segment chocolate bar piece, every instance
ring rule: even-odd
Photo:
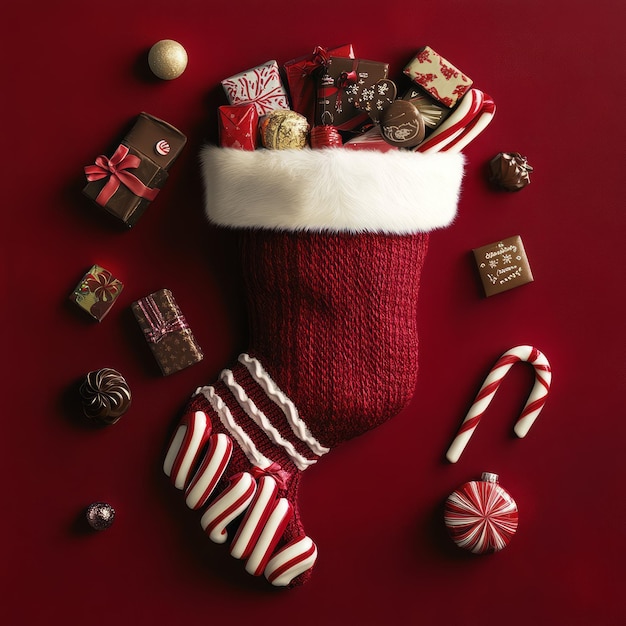
[[[203,353],[188,325],[170,290],[162,289],[132,303],[131,308],[155,358],[163,374],[168,375],[181,370],[202,360]]]
[[[145,113],[141,113],[132,128],[110,158],[103,155],[97,157],[94,164],[84,167],[88,182],[84,189],[83,193],[129,227],[134,225],[164,185],[168,176],[168,171],[181,152],[187,140],[183,134],[168,123]]]
[[[341,130],[350,130],[367,121],[368,117],[367,113],[356,108],[354,103],[363,100],[363,90],[372,89],[377,81],[387,78],[389,64],[361,59],[353,59],[333,56],[330,59],[325,72],[321,75],[317,93],[316,116],[316,125],[330,124]]]
[[[109,271],[98,265],[93,265],[70,295],[69,299],[98,321],[101,321],[108,313],[123,289],[123,283],[112,275]]]
[[[522,240],[520,236],[513,236],[508,238],[473,250],[475,260],[486,296],[488,297],[528,283],[534,280]]]

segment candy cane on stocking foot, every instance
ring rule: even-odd
[[[204,446],[210,435],[212,428],[206,414],[201,411],[196,411],[184,417],[171,440],[164,462],[164,473],[169,477],[176,488],[182,490],[187,483],[191,471],[199,458]]]
[[[267,474],[259,478],[256,493],[233,539],[230,552],[235,559],[247,559],[254,547],[271,512],[278,490],[276,480]]]
[[[455,463],[459,458],[499,387],[504,377],[512,366],[519,361],[528,362],[533,365],[535,376],[535,382],[524,408],[515,425],[514,432],[518,437],[523,438],[527,433],[544,406],[550,387],[552,374],[549,362],[543,353],[536,348],[528,345],[520,345],[509,350],[501,356],[487,376],[446,455],[449,462]]]
[[[296,577],[305,572],[313,566],[317,557],[317,547],[307,535],[293,540],[284,546],[271,558],[266,567],[264,573],[267,580],[274,586],[288,586]]]
[[[229,523],[246,510],[253,498],[257,485],[255,480],[249,472],[241,472],[230,478],[228,487],[223,490],[207,509],[201,519],[201,526],[214,543],[224,543],[228,537],[226,529]]]
[[[233,446],[232,441],[228,436],[222,433],[209,436],[209,448],[201,465],[186,490],[186,503],[189,508],[200,509],[208,500],[224,472],[231,458]]]
[[[426,153],[444,151],[459,152],[484,130],[494,116],[496,108],[494,100],[490,96],[475,88],[469,91],[450,115],[431,135],[416,148],[417,151]]]
[[[264,571],[293,513],[293,507],[286,498],[280,498],[274,502],[273,507],[265,525],[246,563],[246,571],[255,576],[261,575]]]

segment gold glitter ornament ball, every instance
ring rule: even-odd
[[[294,111],[281,109],[272,111],[262,118],[259,124],[260,134],[264,147],[270,149],[301,149],[306,146],[309,127],[306,117]]]
[[[179,43],[173,40],[165,39],[154,44],[150,50],[148,56],[148,63],[151,70],[158,78],[165,80],[171,80],[180,76],[186,69],[188,58],[185,48]]]

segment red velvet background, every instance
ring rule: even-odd
[[[626,221],[623,198],[625,59],[623,43],[624,4],[616,1],[474,0],[388,2],[366,6],[340,0],[328,5],[280,0],[221,2],[143,0],[109,4],[72,1],[36,6],[21,2],[3,8],[2,273],[3,418],[2,623],[65,625],[244,623],[349,624],[614,625],[623,623],[624,610],[617,593],[624,578],[624,421],[625,359],[623,238]],[[458,218],[451,228],[433,234],[423,276],[420,305],[420,378],[411,406],[386,425],[337,449],[304,476],[300,499],[304,522],[320,553],[312,580],[302,589],[278,591],[244,573],[242,565],[203,536],[198,519],[161,473],[163,451],[178,414],[192,389],[211,380],[246,346],[246,318],[232,238],[209,227],[204,221],[197,154],[204,140],[216,140],[216,106],[226,103],[218,81],[273,57],[282,62],[310,51],[317,44],[332,46],[352,42],[359,57],[388,61],[395,76],[419,45],[428,44],[465,70],[499,107],[492,125],[466,149],[467,166]],[[164,191],[132,230],[122,233],[82,195],[82,168],[113,144],[142,109],[169,121],[191,138]],[[450,544],[442,525],[442,502],[452,489],[486,470],[495,472],[520,505],[520,531],[506,551],[487,557],[466,556]],[[442,456],[489,368],[505,350],[520,343],[534,344],[550,358],[555,376],[547,405],[526,440],[515,439],[511,430],[532,383],[532,369],[521,364],[512,370],[459,463],[450,466]],[[161,377],[130,313],[130,302],[161,287],[170,287],[206,354],[203,362],[169,378]],[[482,297],[470,254],[472,248],[515,234],[523,236],[536,282],[488,299]],[[75,385],[87,371],[107,366],[121,370],[134,391],[133,407],[115,427],[91,428],[78,415]],[[98,325],[66,299],[91,263],[103,264],[126,284],[109,317]],[[530,186],[517,194],[496,193],[485,183],[484,164],[499,151],[521,151],[535,168]],[[167,83],[152,79],[146,69],[147,48],[163,37],[181,41],[190,55],[183,77]],[[111,501],[118,513],[114,527],[100,534],[86,532],[80,515],[93,500]]]

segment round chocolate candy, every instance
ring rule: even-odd
[[[89,505],[85,513],[87,521],[91,528],[98,531],[108,529],[113,523],[115,516],[115,510],[110,504],[102,502],[96,502]]]
[[[103,368],[88,373],[79,389],[84,413],[87,418],[109,424],[115,423],[129,409],[131,402],[131,394],[130,389],[125,379],[118,371],[111,368]]]
[[[516,152],[511,153],[500,153],[491,159],[489,166],[489,181],[495,186],[505,190],[513,192],[521,190],[531,182],[529,175],[534,169],[528,164],[526,157]]]
[[[158,78],[165,80],[171,80],[177,78],[185,71],[188,61],[188,56],[184,47],[179,43],[173,40],[165,39],[154,44],[151,48],[148,54],[148,63],[151,70]]]
[[[453,541],[460,547],[476,554],[492,553],[501,550],[507,546],[516,532],[518,525],[518,509],[516,503],[506,490],[499,486],[497,474],[484,472],[480,481],[467,482],[449,496],[445,502],[444,522]]]
[[[425,125],[422,117],[418,110],[411,102],[403,100],[396,100],[385,108],[380,117],[381,134],[386,141],[392,145],[399,147],[411,148],[416,146],[423,141],[425,134]]]
[[[272,111],[263,117],[259,125],[261,139],[265,148],[272,149],[300,149],[305,147],[307,142],[307,136],[310,128],[306,118],[302,115],[294,111],[281,109]]]

